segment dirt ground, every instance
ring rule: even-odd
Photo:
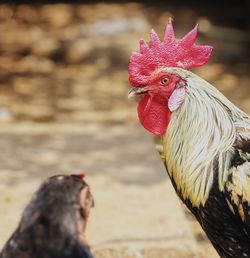
[[[142,128],[138,125],[110,125],[90,124],[86,126],[58,125],[19,124],[15,126],[5,126],[0,129],[1,147],[3,151],[0,159],[1,163],[0,174],[0,216],[1,220],[0,235],[1,247],[17,225],[24,207],[43,179],[54,174],[67,173],[77,170],[83,170],[87,172],[87,179],[95,199],[95,207],[92,211],[88,227],[88,237],[96,257],[109,258],[167,257],[210,257],[209,253],[213,252],[204,235],[198,228],[191,216],[181,205],[175,194],[158,155],[154,149],[154,145],[150,135],[145,134]],[[201,246],[196,240],[202,239]],[[202,256],[205,247],[206,255]]]

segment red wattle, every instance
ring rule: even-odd
[[[164,134],[167,128],[167,126],[170,120],[171,113],[167,106],[167,101],[161,98],[157,98],[157,96],[153,97],[149,95],[145,95],[141,100],[139,103],[137,110],[139,119],[144,128],[156,135],[160,135]]]

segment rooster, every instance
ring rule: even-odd
[[[23,214],[20,224],[4,247],[0,255],[1,258],[87,258],[94,258],[91,254],[85,238],[85,229],[90,208],[93,206],[93,199],[88,186],[82,179],[83,175],[78,173],[70,176],[61,175],[48,178],[34,195]]]
[[[144,128],[155,135],[160,139],[162,149],[160,153],[173,185],[178,195],[188,208],[195,216],[220,256],[224,258],[237,258],[250,257],[250,117],[233,104],[213,86],[187,69],[201,66],[209,60],[213,48],[206,45],[195,45],[198,32],[197,26],[178,41],[175,37],[171,19],[169,19],[163,42],[158,36],[152,29],[150,44],[141,39],[139,52],[132,53],[129,64],[129,80],[132,87],[128,94],[129,98],[137,96],[139,100],[137,111],[139,120]]]

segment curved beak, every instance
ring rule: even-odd
[[[146,94],[148,91],[149,90],[144,87],[133,87],[129,90],[128,95],[128,99],[133,99],[139,96]]]

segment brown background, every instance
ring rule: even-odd
[[[130,52],[138,50],[138,41],[141,37],[148,39],[149,30],[153,27],[162,36],[167,19],[171,16],[175,19],[174,24],[177,36],[181,37],[198,22],[200,26],[200,32],[199,42],[213,45],[215,49],[209,64],[196,71],[225,93],[230,99],[248,112],[250,108],[248,104],[249,94],[249,18],[247,1],[213,4],[209,1],[200,3],[192,0],[188,5],[181,1],[175,1],[164,4],[156,3],[112,3],[74,4],[64,4],[58,3],[53,5],[42,2],[33,4],[20,4],[0,5],[0,12],[0,120],[16,121],[71,122],[75,123],[92,121],[113,122],[123,123],[135,118],[134,113],[126,99],[126,93],[128,89],[127,68]]]

